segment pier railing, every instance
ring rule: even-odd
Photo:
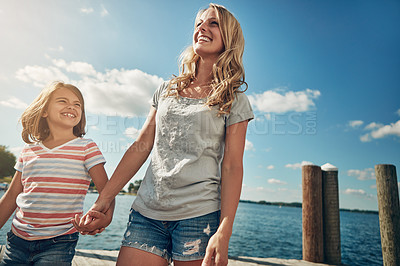
[[[326,164],[321,167],[314,165],[304,165],[302,168],[302,184],[303,200],[302,207],[303,253],[303,260],[311,262],[332,264],[337,265],[341,264],[340,220],[339,207],[338,178],[338,169],[334,166],[330,164]],[[383,264],[386,266],[400,266],[400,209],[398,184],[395,165],[381,164],[375,166],[378,202]]]
[[[396,169],[394,165],[382,164],[375,166],[376,179],[378,200],[379,216],[381,239],[383,262],[384,266],[400,265],[400,217],[399,196]]]
[[[324,262],[330,264],[341,265],[340,223],[339,205],[338,186],[338,169],[334,166],[330,164],[326,164],[321,167],[314,165],[306,165],[302,167],[302,179],[303,201],[302,215],[303,241],[303,260],[313,262]]]

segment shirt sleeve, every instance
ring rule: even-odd
[[[237,92],[233,102],[232,105],[230,112],[226,117],[226,127],[246,120],[250,121],[254,118],[254,114],[248,98],[244,93],[239,92],[238,94]]]
[[[158,107],[158,103],[160,98],[163,94],[167,87],[169,83],[167,80],[160,85],[153,95],[152,100],[152,106],[157,109]]]
[[[103,165],[106,161],[100,150],[95,142],[89,139],[88,142],[88,143],[85,147],[85,163],[84,163],[87,170],[89,170],[94,166],[103,163]]]

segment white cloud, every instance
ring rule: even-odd
[[[313,165],[313,163],[308,161],[302,161],[301,163],[287,164],[285,166],[286,168],[290,168],[294,170],[299,169],[303,168],[302,167],[302,166],[307,165]]]
[[[64,51],[64,47],[60,45],[61,46],[55,47],[57,48],[51,47],[48,49],[52,51],[63,52]]]
[[[360,189],[351,189],[349,188],[344,191],[343,190],[343,194],[352,195],[363,197],[369,198],[373,198],[373,196],[372,195],[365,192],[364,190]]]
[[[50,82],[56,80],[61,80],[65,82],[73,84],[80,88],[85,98],[85,103],[87,111],[94,114],[116,115],[125,116],[140,116],[148,113],[150,106],[149,102],[155,90],[164,80],[156,75],[151,75],[137,69],[113,69],[102,72],[97,72],[91,64],[84,62],[67,62],[61,58],[56,60],[51,60],[54,66],[43,67],[41,66],[27,66],[17,71],[16,75],[18,79],[26,82],[31,83],[35,86],[42,88]],[[79,75],[77,79],[69,78],[70,73]]]
[[[391,123],[390,125],[385,125],[381,127],[376,130],[371,132],[371,136],[376,139],[378,138],[382,138],[389,135],[395,135],[400,136],[400,120],[395,123]]]
[[[53,62],[57,67],[65,69],[68,72],[75,73],[82,76],[95,76],[96,72],[94,68],[91,64],[84,62],[78,62],[74,61],[69,63],[62,59],[54,59]]]
[[[0,101],[0,105],[6,106],[11,108],[25,110],[28,105],[26,103],[15,97],[12,97],[7,100],[3,101]]]
[[[245,144],[245,150],[248,150],[255,151],[254,144],[250,141],[246,139]]]
[[[272,112],[277,113],[283,113],[291,111],[302,112],[308,111],[310,108],[315,106],[314,99],[316,99],[321,95],[320,91],[316,90],[307,89],[303,91],[291,91],[280,93],[281,90],[268,90],[261,94],[257,94],[249,95],[249,99],[253,106],[258,110],[262,112],[268,113]]]
[[[365,130],[371,130],[382,127],[383,125],[384,124],[380,124],[378,123],[373,122],[369,124],[365,127]]]
[[[131,138],[135,140],[139,135],[140,132],[141,131],[133,127],[130,127],[128,128],[124,131],[124,135]]]
[[[354,121],[349,121],[349,123],[348,123],[350,127],[355,128],[357,128],[361,126],[364,122],[360,120],[352,120]]]
[[[108,10],[103,6],[105,5],[101,5],[101,13],[100,13],[102,17],[109,15],[109,14]]]
[[[373,139],[378,139],[386,137],[391,135],[400,137],[400,120],[398,120],[398,121],[394,123],[390,123],[389,125],[385,125],[379,124],[374,122],[369,124],[366,128],[367,130],[371,130],[371,132],[364,135],[359,138],[363,142],[367,142],[372,140]]]
[[[285,185],[288,183],[280,180],[279,180],[271,178],[271,179],[268,180],[268,183],[273,184]]]
[[[375,172],[373,168],[367,168],[363,170],[351,169],[347,171],[347,175],[349,176],[353,176],[357,178],[359,180],[372,180],[376,179],[375,174]]]
[[[360,136],[360,140],[363,142],[367,142],[371,141],[371,138],[368,132],[367,134]]]
[[[70,82],[68,78],[59,68],[52,66],[48,67],[34,66],[25,66],[24,68],[20,69],[16,72],[16,78],[20,80],[28,83],[32,83],[34,86],[42,88],[49,84],[51,81],[58,80],[66,82]]]
[[[396,112],[396,114],[400,116],[400,110],[399,108]]]
[[[274,165],[270,165],[266,167],[268,168],[266,169],[271,170],[275,168],[275,166]]]
[[[85,14],[89,14],[94,12],[94,9],[90,7],[91,8],[82,8],[79,10],[80,12]]]

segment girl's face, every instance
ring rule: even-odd
[[[224,50],[224,46],[220,30],[216,12],[213,8],[208,8],[200,17],[196,24],[196,26],[193,37],[193,44],[194,52],[204,59],[208,57],[216,59]]]
[[[46,119],[50,129],[56,127],[68,129],[72,130],[75,126],[79,124],[82,114],[82,104],[77,96],[70,90],[66,88],[59,88],[53,92],[48,104],[47,108],[43,115]]]

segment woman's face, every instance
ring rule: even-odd
[[[216,60],[220,54],[224,51],[224,46],[217,18],[216,11],[212,8],[208,8],[200,17],[197,22],[193,37],[193,46],[194,52],[204,59],[209,58]]]

